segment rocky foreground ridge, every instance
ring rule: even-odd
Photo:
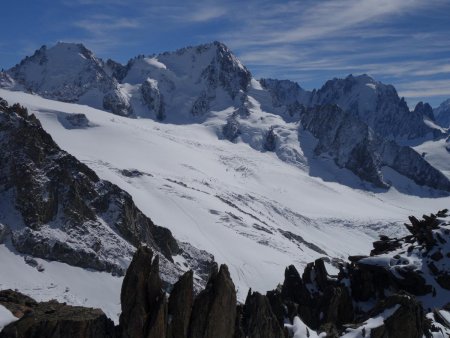
[[[189,337],[239,338],[248,337],[392,337],[447,337],[450,333],[450,219],[446,209],[419,220],[410,216],[410,223],[405,225],[411,234],[405,237],[390,239],[383,236],[373,244],[374,248],[368,256],[353,256],[346,262],[338,260],[331,262],[340,271],[336,274],[329,273],[325,265],[331,263],[325,259],[319,259],[307,265],[301,276],[294,266],[288,266],[283,284],[264,295],[250,290],[244,304],[237,304],[235,288],[225,265],[212,267],[206,288],[195,296],[193,289],[193,272],[188,270],[174,285],[168,297],[164,291],[159,274],[159,258],[145,245],[137,249],[122,285],[120,325],[116,326],[99,310],[68,306],[54,302],[39,303],[12,290],[0,291],[0,303],[20,319],[6,326],[0,334],[0,338],[19,337]]]

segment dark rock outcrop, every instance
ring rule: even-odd
[[[138,248],[128,269],[122,285],[121,298],[121,302],[122,312],[120,316],[120,324],[123,337],[136,337],[143,336],[147,333],[146,330],[151,319],[150,311],[153,311],[158,297],[162,291],[158,273],[159,269],[157,259],[152,263],[153,253],[148,247],[142,247]]]
[[[428,103],[420,101],[421,102],[417,103],[414,109],[414,113],[428,118],[433,121],[435,120],[435,119],[432,107]]]
[[[270,302],[267,296],[262,295],[256,291],[252,293],[250,289],[247,297],[239,324],[244,335],[244,337],[253,338],[281,338],[285,337],[283,328],[272,310]]]
[[[171,319],[168,324],[168,329],[167,338],[187,338],[194,297],[193,290],[193,271],[189,271],[184,274],[174,286],[170,294],[168,306],[168,314]]]
[[[0,333],[0,338],[64,338],[68,337],[79,338],[110,338],[119,337],[116,333],[116,329],[113,322],[99,309],[71,306],[53,301],[39,303],[30,298],[15,291],[9,290],[0,291],[0,304],[7,308],[19,319],[5,327]]]
[[[149,108],[149,109],[153,111],[157,119],[161,121],[165,119],[165,107],[164,98],[156,84],[148,79],[142,84],[141,88],[142,98],[145,103]]]
[[[392,315],[385,319],[383,325],[372,329],[370,333],[372,338],[395,337],[402,337],[419,338],[424,336],[424,332],[426,332],[426,325],[424,313],[422,306],[413,298],[406,294],[396,294],[385,299],[379,302],[372,311],[369,312],[368,318],[377,316],[384,311],[397,307],[397,308]]]
[[[192,311],[189,333],[189,338],[232,338],[235,330],[236,306],[236,293],[234,285],[230,277],[228,269],[226,265],[221,265],[219,270],[213,270],[211,276],[205,289],[195,299]]]
[[[266,136],[265,141],[263,146],[264,150],[273,152],[274,151],[276,150],[277,138],[278,138],[274,130],[274,127],[271,127],[267,133]]]
[[[234,142],[240,134],[241,133],[240,129],[240,125],[234,114],[227,119],[227,123],[223,126],[222,131],[223,137],[228,140],[232,142]]]

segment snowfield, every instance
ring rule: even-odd
[[[305,160],[304,166],[294,165],[280,160],[275,153],[256,150],[259,135],[255,129],[254,139],[235,143],[220,139],[217,132],[224,124],[231,110],[212,111],[204,123],[178,124],[161,123],[148,119],[130,119],[85,106],[48,100],[34,95],[0,89],[0,96],[10,103],[19,102],[35,114],[60,147],[73,155],[90,167],[103,179],[111,181],[131,194],[138,207],[157,224],[169,228],[178,240],[187,242],[214,255],[217,262],[227,264],[238,292],[238,300],[244,300],[250,287],[255,291],[264,292],[277,286],[282,280],[285,267],[294,263],[299,271],[309,262],[320,257],[345,258],[349,255],[367,254],[372,247],[371,242],[381,233],[392,236],[404,234],[402,225],[409,215],[420,215],[450,207],[450,197],[442,197],[415,185],[395,172],[385,173],[396,179],[403,179],[406,188],[400,192],[394,188],[381,192],[364,190],[362,185],[356,188],[310,176],[311,163]],[[100,307],[113,319],[117,320],[121,279],[107,274],[75,268],[62,263],[39,261],[46,267],[42,273],[25,264],[23,258],[13,252],[5,245],[0,245],[0,272],[0,288],[16,288],[38,300],[53,298],[73,304]],[[281,117],[264,112],[256,99],[251,107],[253,119],[269,119],[268,125],[281,124],[290,149],[307,149],[314,139],[291,137],[288,131],[299,128],[295,123],[284,122]],[[322,170],[332,177],[357,179],[349,170],[338,169],[331,160]],[[425,146],[431,163],[443,156],[430,154],[439,147]],[[74,114],[84,114],[87,120],[81,117],[66,118]]]

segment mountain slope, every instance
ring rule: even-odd
[[[115,185],[101,179],[90,169],[72,156],[61,150],[44,130],[34,115],[28,115],[27,110],[19,105],[8,106],[6,101],[0,100],[0,156],[2,160],[0,166],[0,194],[2,198],[0,204],[2,241],[10,237],[13,246],[21,253],[41,258],[63,262],[75,266],[109,272],[123,276],[136,246],[145,243],[161,254],[164,279],[169,283],[189,265],[198,271],[200,278],[204,274],[199,267],[207,264],[212,257],[199,252],[185,243],[178,243],[168,229],[156,225],[136,207],[131,196]],[[187,266],[180,267],[173,263],[177,256],[184,257]]]
[[[57,102],[18,92],[0,90],[0,95],[12,102],[22,102],[39,118],[46,131],[50,132],[55,141],[95,171],[100,178],[108,180],[130,193],[137,206],[145,215],[151,215],[154,222],[168,227],[178,239],[214,254],[217,261],[227,263],[238,290],[239,299],[245,298],[248,287],[262,291],[275,287],[285,266],[293,263],[299,267],[321,256],[338,257],[363,253],[370,245],[373,236],[381,232],[390,235],[404,231],[397,225],[409,214],[424,213],[432,207],[445,208],[450,201],[448,197],[433,198],[425,188],[421,188],[411,182],[405,182],[405,189],[410,189],[423,197],[401,193],[394,188],[380,193],[371,193],[309,176],[309,167],[302,168],[277,160],[275,153],[255,151],[244,142],[234,143],[218,140],[216,132],[225,120],[211,117],[207,125],[179,125],[163,124],[147,119],[132,119],[116,116],[84,106]],[[91,127],[75,128],[68,126],[66,115],[83,114]],[[320,163],[321,169],[339,177],[347,177],[351,173],[325,161]],[[278,115],[264,115],[256,109],[249,119],[264,117],[270,126],[274,120],[283,122]],[[294,125],[293,130],[296,145],[298,125]],[[309,165],[313,165],[316,160],[312,159]]]

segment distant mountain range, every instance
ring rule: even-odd
[[[350,75],[346,78],[327,81],[320,90],[306,91],[296,83],[285,80],[266,79],[256,80],[249,71],[223,43],[212,43],[149,56],[137,56],[124,65],[111,60],[103,61],[81,44],[59,43],[49,48],[44,46],[12,68],[1,74],[0,86],[13,90],[23,90],[51,99],[66,102],[75,102],[110,111],[115,114],[130,117],[147,117],[168,123],[187,124],[207,121],[213,112],[233,107],[224,119],[223,128],[217,132],[219,136],[234,142],[239,138],[260,151],[274,151],[283,160],[302,166],[309,159],[297,153],[298,146],[285,141],[280,135],[293,132],[291,127],[293,123],[299,123],[298,138],[304,134],[300,129],[310,133],[319,141],[319,145],[313,150],[314,156],[330,155],[338,167],[348,169],[361,179],[378,187],[386,187],[396,183],[383,178],[383,167],[390,167],[418,184],[450,192],[450,181],[414,152],[397,146],[393,141],[406,145],[445,137],[447,132],[441,127],[446,125],[450,112],[446,103],[433,111],[429,105],[421,102],[411,111],[392,85],[386,85],[366,75],[356,76]],[[254,119],[256,108],[282,117],[284,124],[274,125]],[[327,128],[313,128],[324,124],[324,119],[332,117]],[[306,153],[307,149],[300,143],[301,152]],[[328,107],[336,104],[340,109]],[[259,141],[254,138],[255,133],[259,135]]]

